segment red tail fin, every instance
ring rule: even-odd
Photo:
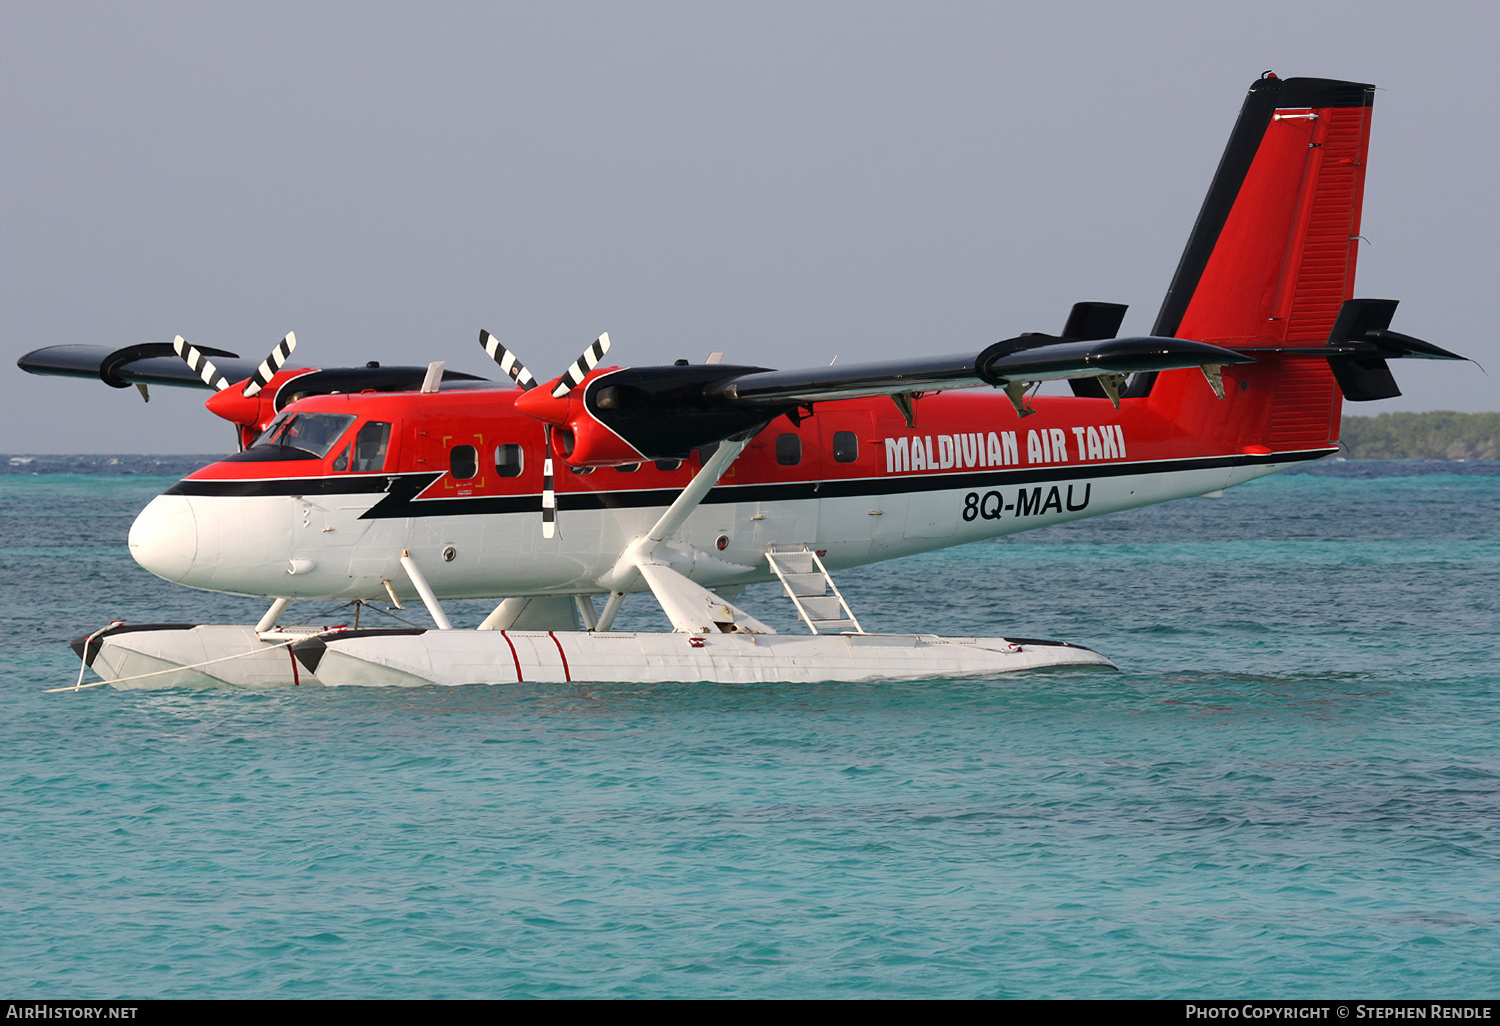
[[[1252,85],[1152,333],[1204,341],[1228,347],[1324,347],[1344,301],[1352,297],[1374,86],[1321,79],[1264,77]],[[1134,390],[1136,395],[1149,388],[1154,404],[1169,409],[1189,427],[1218,435],[1227,427],[1245,444],[1262,444],[1278,451],[1327,447],[1337,441],[1341,398],[1325,357],[1257,353],[1260,362],[1226,374],[1236,415],[1229,417],[1194,372],[1168,372]]]

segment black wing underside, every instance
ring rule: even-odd
[[[97,379],[114,388],[126,388],[132,385],[158,385],[212,389],[193,369],[177,355],[170,342],[146,342],[117,349],[102,346],[78,344],[50,346],[30,352],[18,359],[18,366],[29,373]],[[256,362],[241,359],[235,353],[199,345],[199,351],[215,358],[215,364],[231,381],[249,378],[256,370]]]
[[[1085,341],[1045,335],[1025,335],[995,343],[981,352],[786,371],[753,371],[705,387],[705,395],[734,403],[763,404],[801,403],[984,386],[1002,387],[1013,382],[1062,379],[1252,362],[1251,358],[1214,346],[1188,340],[1147,336]]]
[[[115,388],[152,385],[196,388],[212,392],[214,387],[176,353],[171,343],[147,342],[115,349],[93,345],[56,345],[35,350],[18,359],[20,369],[39,375],[76,377],[99,380]],[[314,370],[301,374],[281,386],[274,403],[277,409],[306,396],[338,392],[381,391],[414,391],[420,388],[429,369],[425,366],[371,366]],[[196,350],[213,358],[214,366],[231,382],[250,379],[259,365],[228,351],[198,345]],[[444,385],[487,385],[486,379],[461,372],[444,371]]]

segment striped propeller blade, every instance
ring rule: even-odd
[[[535,387],[536,379],[514,354],[505,347],[488,330],[480,330],[479,342],[493,361],[525,391]]]
[[[604,333],[589,346],[575,363],[568,369],[552,392],[553,398],[562,398],[578,385],[600,362],[609,349],[610,345],[608,334]]]
[[[221,391],[230,386],[230,382],[217,368],[206,355],[179,335],[175,336],[172,344],[175,351],[203,381],[204,383],[217,391]]]
[[[287,361],[296,346],[295,334],[289,332],[258,367],[242,394],[247,397],[254,397],[268,383]]]
[[[554,538],[556,531],[556,497],[554,487],[554,465],[552,451],[552,428],[549,424],[545,429],[545,456],[543,468],[543,489],[541,502],[542,518],[542,532],[545,539]]]

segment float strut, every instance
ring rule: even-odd
[[[607,599],[594,627],[590,629],[600,632],[605,632],[609,631],[625,597],[625,591],[612,591]]]
[[[437,626],[441,630],[451,630],[452,626],[442,609],[435,595],[407,550],[403,550],[400,562]]]
[[[598,621],[591,597],[586,595],[575,595],[574,599],[584,630],[591,631],[596,630]]]
[[[272,629],[285,610],[290,600],[289,598],[276,598],[255,627],[257,633],[263,633]]]

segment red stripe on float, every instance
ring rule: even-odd
[[[551,637],[558,650],[564,671],[566,681],[571,682],[570,672],[565,654],[562,646],[560,642],[553,631],[548,631],[549,636]]]
[[[517,683],[523,682],[523,675],[521,666],[517,652],[513,643],[504,630],[500,632],[510,648],[513,658],[517,675]]]

